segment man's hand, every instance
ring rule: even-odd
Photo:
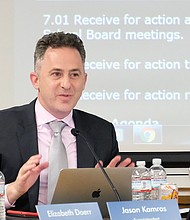
[[[41,155],[33,155],[35,156],[31,156],[27,162],[20,168],[18,175],[15,181],[9,184],[8,183],[7,189],[6,191],[8,200],[10,204],[14,203],[16,200],[26,192],[27,192],[30,187],[35,183],[40,174],[40,172],[48,167],[48,162],[43,162],[45,163],[40,164]]]
[[[126,158],[125,160],[121,161],[121,157],[122,156],[118,155],[114,157],[110,162],[107,167],[109,168],[112,167],[117,167],[115,166],[120,167],[133,167],[135,166],[134,162],[132,162],[130,158]],[[98,164],[94,167],[99,168],[99,164]],[[100,162],[103,167],[103,163],[101,160]]]

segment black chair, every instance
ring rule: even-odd
[[[187,213],[186,220],[190,220],[190,211]]]

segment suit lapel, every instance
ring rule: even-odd
[[[88,145],[84,139],[80,136],[78,136],[77,139],[77,166],[80,167],[94,167],[96,163],[95,160],[95,159],[91,151],[90,150]],[[92,140],[91,142],[89,137],[84,135],[88,141],[90,145],[91,145],[93,149],[94,147]],[[82,130],[80,130],[81,132],[82,134]]]
[[[80,168],[89,167],[93,167],[96,165],[96,161],[85,140],[79,135],[76,137],[77,149],[77,167]],[[93,148],[94,148],[94,142],[90,136],[89,134],[90,132],[89,126],[84,119],[84,118],[81,117],[78,111],[74,110],[73,113],[73,117],[75,125],[75,128],[81,132],[81,133],[86,139]]]
[[[36,128],[35,124],[31,125],[26,125],[22,126],[20,123],[18,126],[17,132],[17,136],[18,136],[20,150],[23,160],[24,164],[32,155],[34,155],[38,153],[37,146],[37,139]]]

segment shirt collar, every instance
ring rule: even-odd
[[[35,105],[35,109],[36,119],[37,126],[43,125],[55,120],[61,120],[59,119],[58,119],[47,111],[41,104],[37,98]],[[73,109],[69,114],[69,115],[62,119],[60,119],[66,123],[66,124],[72,128],[76,127],[74,125],[73,116],[72,118],[73,114]]]

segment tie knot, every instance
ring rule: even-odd
[[[62,121],[53,121],[49,123],[50,128],[51,128],[54,133],[61,133],[62,129],[67,125]]]

